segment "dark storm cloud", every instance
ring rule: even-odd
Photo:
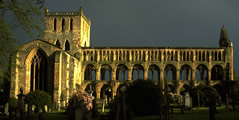
[[[51,11],[77,11],[81,5],[86,16],[91,18],[92,22],[91,33],[91,46],[196,46],[217,47],[219,40],[220,30],[223,24],[225,25],[229,38],[233,42],[234,48],[234,67],[238,70],[239,65],[237,61],[239,61],[238,53],[239,37],[239,0],[59,0],[50,0],[46,2],[46,7]]]

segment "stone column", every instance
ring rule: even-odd
[[[149,69],[145,68],[144,73],[144,80],[148,80],[148,70]]]
[[[113,54],[113,61],[116,61],[116,51],[114,49]]]
[[[149,61],[148,60],[148,51],[145,51],[145,62]]]
[[[112,69],[112,80],[116,80],[116,72],[117,68],[118,67]]]
[[[97,52],[97,62],[100,61],[100,54],[99,50],[95,51]]]
[[[196,79],[196,71],[193,67],[192,72],[192,80],[195,81]]]
[[[211,82],[211,69],[208,69],[208,81]]]
[[[177,68],[176,71],[176,80],[179,81],[180,79],[180,69]]]
[[[194,49],[193,54],[193,60],[191,61],[195,62],[196,60],[196,53]]]
[[[209,55],[209,62],[213,61],[212,60],[212,52],[210,50]]]
[[[62,72],[62,63],[61,65],[62,59],[62,53],[60,52],[56,52],[55,55],[54,70],[54,96],[53,94],[54,98],[53,99],[55,103],[55,107],[58,106],[58,105],[60,102],[61,88],[62,84],[61,86]]]
[[[177,58],[177,61],[180,62],[181,56],[180,55],[181,51],[176,52],[178,53],[177,56],[178,60]]]
[[[160,80],[162,89],[164,89],[164,69],[163,68],[161,69],[160,67]]]
[[[161,60],[163,63],[164,59],[164,52],[166,51],[161,51]]]
[[[130,67],[128,70],[128,80],[132,80],[132,73],[133,67]]]
[[[99,67],[96,71],[96,80],[100,80],[100,73],[101,67]]]
[[[132,50],[130,50],[129,53],[129,61],[132,61]]]

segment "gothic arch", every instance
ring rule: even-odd
[[[153,80],[160,80],[160,69],[157,65],[153,64],[149,66],[148,73],[148,79]]]
[[[88,66],[87,64],[84,74],[84,80],[96,80],[96,69],[94,65],[90,64]]]
[[[120,64],[117,66],[116,73],[116,80],[128,80],[128,70],[127,66],[124,65],[124,64]]]
[[[55,43],[56,46],[60,48],[61,46],[60,41],[57,39]]]
[[[42,49],[38,48],[34,48],[28,55],[25,62],[26,70],[26,92],[28,92],[38,90],[43,90],[47,92],[48,90],[48,86],[47,86],[49,81],[48,80],[48,57],[47,55]]]
[[[138,64],[137,64],[133,66],[132,75],[133,79],[131,80],[139,80],[139,79],[143,80],[144,78],[144,67],[142,65]]]
[[[189,65],[185,64],[186,65],[181,66],[180,73],[180,80],[192,80],[192,69]]]
[[[100,79],[103,80],[112,80],[112,67],[110,65],[106,64],[105,64],[101,66],[100,75]]]
[[[65,51],[69,51],[70,49],[70,44],[68,40],[66,40],[65,45]]]
[[[196,74],[196,80],[208,80],[208,68],[203,64],[201,64],[197,66],[196,69],[197,69]]]
[[[212,67],[211,74],[211,80],[223,80],[223,67],[219,65],[215,65]]]
[[[174,65],[170,64],[169,64],[165,66],[164,71],[164,75],[165,77],[164,78],[168,80],[176,80],[176,67]]]

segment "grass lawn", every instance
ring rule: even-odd
[[[201,108],[194,108],[193,111],[185,111],[184,114],[181,114],[179,109],[175,109],[174,112],[174,114],[170,114],[170,120],[207,120],[209,119],[208,108],[204,107],[199,107]],[[228,109],[225,109],[225,107],[217,107],[218,114],[217,112],[216,116],[216,120],[239,120],[239,109],[235,111],[232,111]],[[65,111],[59,111],[61,112],[56,111],[54,112],[48,113],[49,120],[67,120],[67,115],[63,112]],[[144,116],[142,117],[136,117],[133,119],[131,120],[159,120],[160,117],[158,116]],[[8,116],[0,114],[0,120],[8,120]],[[31,120],[38,120],[38,115],[35,114]],[[108,111],[108,109],[107,108],[105,113],[101,113],[101,115],[106,115]],[[103,118],[95,118],[91,120],[100,120]]]
[[[171,120],[207,120],[209,119],[209,115],[208,108],[206,107],[202,107],[198,108],[194,108],[193,111],[185,111],[184,114],[181,114],[179,109],[176,109],[174,112],[174,114],[170,114],[170,116]],[[217,120],[239,120],[239,110],[234,111],[228,110],[230,109],[225,109],[225,107],[217,107],[217,110],[218,112],[215,117],[216,119]],[[145,116],[143,117],[137,117],[132,120],[159,120],[160,117],[158,116]]]

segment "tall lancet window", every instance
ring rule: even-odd
[[[73,19],[71,17],[70,22],[70,31],[74,30],[73,29]]]
[[[57,20],[58,19],[54,18],[54,31],[56,31],[56,30],[57,26],[56,28],[57,24]]]
[[[65,25],[65,19],[63,17],[62,22],[62,31],[64,31]]]
[[[47,75],[48,77],[47,72],[48,74],[47,69],[48,64],[47,61],[47,57],[44,53],[43,51],[39,50],[37,50],[37,51],[33,57],[32,56],[30,71],[30,91],[41,90],[47,91]]]
[[[65,45],[65,51],[69,51],[70,49],[70,45],[68,40],[66,40]]]
[[[61,46],[60,42],[59,41],[58,39],[55,44],[56,46],[60,48]]]

